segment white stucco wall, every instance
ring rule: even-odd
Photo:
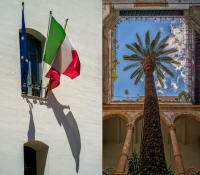
[[[58,102],[63,105],[69,105],[76,121],[78,126],[81,138],[81,147],[79,175],[98,175],[102,174],[102,49],[102,11],[101,0],[87,0],[83,1],[77,0],[25,0],[25,20],[27,28],[32,28],[40,32],[46,37],[49,14],[49,10],[53,10],[53,15],[63,26],[65,18],[69,18],[67,30],[70,39],[73,45],[78,51],[81,63],[81,75],[77,78],[71,81],[67,76],[62,76],[61,81],[61,85],[53,91]],[[22,175],[24,172],[23,149],[23,144],[28,141],[27,135],[29,128],[30,116],[28,103],[21,97],[20,80],[19,29],[21,26],[21,0],[1,0],[0,5],[0,15],[1,19],[0,36],[0,109],[0,175]],[[47,165],[45,174],[50,175],[76,175],[75,164],[66,134],[62,125],[60,126],[51,107],[49,108],[45,105],[35,103],[30,98],[30,101],[33,105],[33,119],[35,126],[35,139],[46,143],[49,147]],[[69,109],[64,109],[66,115]]]

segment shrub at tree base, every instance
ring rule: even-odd
[[[134,150],[128,159],[128,171],[127,175],[141,175],[139,174],[140,166],[140,158],[138,153]],[[175,175],[175,171],[172,170],[170,166],[167,166],[166,175]],[[154,174],[157,175],[159,174]]]

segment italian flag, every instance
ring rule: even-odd
[[[71,44],[62,26],[56,21],[54,17],[51,17],[51,22],[50,26],[48,39],[46,45],[46,47],[44,57],[44,61],[48,64],[52,66],[46,75],[47,78],[50,78],[49,86],[49,90],[51,90],[59,86],[60,82],[60,75],[63,74],[73,79],[76,77],[80,75],[80,63],[78,54]]]

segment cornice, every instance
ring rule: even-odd
[[[103,111],[142,111],[144,107],[144,104],[142,103],[114,103],[112,104],[103,104]],[[185,104],[177,103],[162,103],[164,104],[159,104],[159,107],[161,112],[166,111],[166,112],[183,111],[200,111],[200,105]]]

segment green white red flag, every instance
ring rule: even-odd
[[[73,79],[80,75],[80,64],[79,57],[77,52],[72,46],[62,26],[56,21],[54,17],[51,17],[51,23],[49,31],[49,36],[47,41],[46,46],[44,57],[44,61],[48,64],[52,66],[46,75],[47,78],[50,78],[49,89],[50,91],[60,85],[60,75],[63,74]]]

